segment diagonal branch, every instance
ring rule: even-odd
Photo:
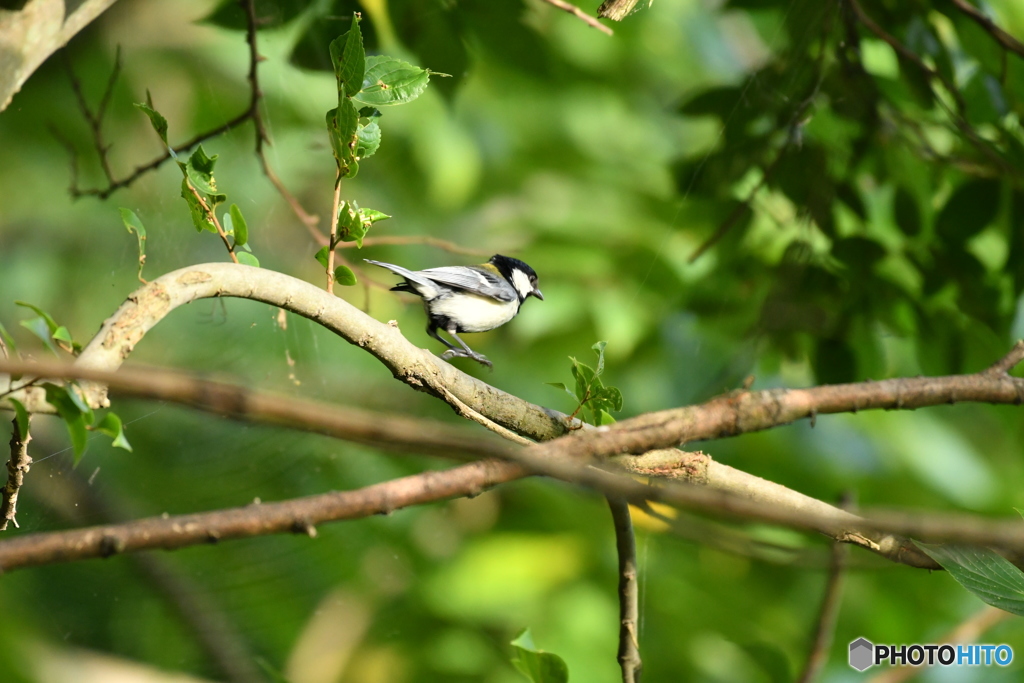
[[[602,24],[595,18],[585,13],[578,7],[564,0],[543,0],[548,4],[556,8],[564,11],[578,18],[588,25],[603,32],[610,36],[614,34],[613,30],[609,27]]]
[[[963,13],[973,20],[987,32],[1005,49],[1016,54],[1024,59],[1024,44],[1013,36],[998,26],[992,19],[966,0],[952,0],[953,4]]]

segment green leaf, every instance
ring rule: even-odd
[[[330,110],[327,114],[326,120],[332,149],[342,176],[346,178],[354,177],[358,171],[358,164],[355,159],[357,146],[358,114],[351,100],[347,97],[341,97],[338,108]]]
[[[599,389],[601,385],[600,381],[596,377],[594,370],[587,365],[578,361],[574,358],[571,358],[573,365],[571,369],[572,374],[575,379],[577,396],[584,403],[590,399],[595,389]]]
[[[558,382],[548,382],[544,384],[560,389],[564,391],[578,403],[579,399],[577,397],[564,383]]]
[[[0,337],[8,349],[11,354],[17,354],[17,347],[14,340],[2,323],[0,323]]]
[[[64,326],[60,326],[52,335],[53,339],[59,342],[62,342],[72,348],[78,345],[73,340],[68,329]]]
[[[187,177],[182,180],[181,196],[188,204],[193,224],[198,233],[206,230],[215,233],[217,232],[216,227],[209,218],[206,211],[198,199],[193,192]]]
[[[360,160],[370,157],[378,150],[381,140],[381,130],[376,121],[372,121],[368,124],[364,125],[360,125],[356,133],[357,140],[356,147],[356,157]]]
[[[80,407],[81,400],[79,396],[72,397],[73,392],[64,387],[49,383],[43,383],[46,394],[46,399],[56,410],[58,414],[64,421],[68,430],[74,453],[75,465],[79,462],[87,444],[87,426],[86,415]],[[91,409],[89,419],[91,423]]]
[[[533,642],[529,629],[525,629],[511,643],[515,651],[515,657],[511,660],[517,670],[524,674],[532,683],[566,683],[569,677],[568,668],[565,662],[557,655],[537,649]]]
[[[329,266],[329,255],[331,250],[329,246],[324,246],[316,253],[315,258],[323,267],[326,270]]]
[[[145,261],[145,249],[147,237],[146,230],[143,224],[136,214],[128,208],[120,207],[119,209],[123,224],[130,233],[135,232],[138,241],[139,261],[138,276],[141,281],[142,278],[142,272]]]
[[[336,267],[334,274],[334,280],[337,284],[345,286],[353,286],[357,282],[356,277],[352,269],[344,265]]]
[[[338,223],[338,240],[348,242],[354,241],[361,248],[363,239],[372,221],[365,221],[357,203],[344,201],[339,208]]]
[[[346,96],[350,97],[359,91],[363,84],[365,68],[365,54],[360,26],[361,17],[359,13],[353,13],[352,24],[350,30],[330,43],[330,54],[339,88],[339,97]]]
[[[132,453],[132,448],[124,434],[123,425],[119,416],[112,412],[108,412],[101,421],[93,429],[113,438],[112,445]]]
[[[600,376],[603,374],[605,362],[604,355],[604,351],[607,345],[607,341],[599,341],[592,346],[592,350],[596,352],[598,356],[598,360],[597,367],[595,371],[595,376]]]
[[[959,246],[978,233],[995,220],[1000,205],[1000,181],[991,179],[977,179],[965,183],[958,187],[939,213],[936,219],[936,231],[950,246]]]
[[[164,145],[169,147],[167,138],[168,124],[167,119],[153,108],[151,95],[147,88],[147,103],[135,103],[134,106],[141,110],[148,116],[153,127],[161,139]]]
[[[214,168],[219,155],[208,156],[200,144],[190,157],[185,165],[185,173],[196,189],[208,195],[217,195],[216,182],[213,175]]]
[[[599,393],[595,396],[595,400],[600,402],[601,407],[610,411],[615,412],[622,410],[623,401],[621,392],[617,387],[607,386],[601,389]]]
[[[988,604],[1004,610],[1024,617],[1024,573],[1004,558],[990,549],[970,546],[946,545],[932,545],[915,541],[916,545],[946,570],[963,587]]]
[[[9,402],[14,406],[16,416],[15,416],[20,436],[24,439],[29,433],[30,427],[29,414],[26,408],[22,402],[13,398],[8,398]]]
[[[27,320],[20,321],[20,325],[29,331],[41,340],[54,355],[58,355],[58,350],[52,340],[50,331],[46,320],[41,317],[38,317]]]
[[[364,224],[371,225],[379,221],[391,218],[391,216],[376,210],[370,209],[360,209],[360,215],[362,218]]]
[[[235,203],[230,206],[229,213],[233,229],[235,246],[244,246],[248,240],[248,235],[247,224],[239,208]]]
[[[236,252],[236,257],[241,264],[247,265],[255,267],[261,267],[258,258],[250,252],[246,251]]]
[[[48,333],[52,335],[58,330],[59,326],[51,316],[40,308],[32,304],[21,301],[15,301],[16,305],[32,310],[43,319],[48,330]]]
[[[361,91],[353,98],[364,104],[375,107],[403,104],[413,100],[423,93],[429,82],[429,71],[392,57],[381,55],[375,55],[366,59],[364,76]]]
[[[901,186],[896,193],[894,203],[894,216],[897,227],[908,236],[914,236],[920,233],[922,224],[920,209],[916,198],[908,191]]]

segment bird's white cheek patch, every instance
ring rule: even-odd
[[[503,302],[490,298],[467,294],[459,294],[438,301],[431,306],[433,312],[447,317],[457,323],[462,331],[469,332],[481,332],[493,329],[506,323],[514,317],[518,310],[518,301]]]
[[[523,272],[519,270],[513,270],[512,275],[512,284],[519,293],[521,298],[525,298],[534,288],[530,281],[529,277]]]

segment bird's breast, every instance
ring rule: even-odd
[[[467,293],[455,293],[450,296],[438,298],[428,303],[431,313],[446,317],[457,325],[457,332],[481,332],[493,329],[506,323],[518,314],[519,300],[503,301]]]

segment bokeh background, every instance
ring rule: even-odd
[[[532,402],[571,412],[570,398],[545,382],[569,382],[570,355],[588,362],[594,341],[608,341],[606,382],[623,390],[623,417],[708,399],[754,378],[754,388],[976,371],[997,359],[1024,333],[1024,131],[1024,57],[1004,50],[950,2],[864,0],[863,11],[922,60],[911,62],[859,22],[850,3],[807,0],[662,0],[627,17],[609,37],[537,0],[257,1],[263,110],[272,140],[268,162],[311,213],[329,214],[334,166],[322,119],[337,100],[326,43],[347,30],[352,10],[364,11],[367,46],[443,73],[417,101],[383,112],[383,146],[343,188],[343,196],[391,215],[371,236],[440,237],[480,257],[418,244],[369,247],[346,254],[421,267],[476,262],[501,251],[534,265],[547,300],[530,302],[512,324],[469,341],[496,364],[493,373],[459,360],[462,369]],[[254,660],[298,683],[525,680],[511,667],[509,640],[529,626],[538,645],[566,659],[573,682],[618,681],[615,553],[611,523],[602,498],[555,482],[516,481],[479,497],[321,527],[317,538],[279,537],[27,570],[0,577],[0,679],[19,682],[224,680],[263,675]],[[87,124],[76,104],[68,64],[93,107],[104,92],[119,47],[123,64],[103,126],[117,176],[160,154],[159,140],[134,104],[150,93],[176,144],[233,117],[248,105],[248,53],[235,4],[195,0],[122,0],[36,72],[0,118],[0,319],[31,356],[47,353],[18,322],[33,315],[14,301],[38,304],[84,342],[136,286],[136,239],[125,231],[117,208],[132,208],[148,228],[146,277],[226,256],[217,237],[191,228],[177,169],[168,163],[107,199],[71,198],[69,155],[53,131],[73,143],[82,188],[103,185]],[[315,436],[242,425],[156,402],[118,404],[134,453],[114,449],[98,435],[75,468],[64,426],[52,418],[34,420],[33,467],[20,500],[17,535],[126,517],[185,513],[357,487],[446,463],[384,454]],[[645,681],[791,681],[803,664],[824,583],[829,548],[819,539],[763,526],[682,524],[675,533],[642,516],[639,525]],[[833,503],[848,492],[862,505],[961,510],[1005,516],[1024,504],[1024,432],[1019,408],[963,405],[912,412],[837,416],[701,446],[721,461]],[[274,309],[250,302],[206,300],[177,311],[149,334],[130,360],[234,378],[249,385],[349,405],[458,421],[446,406],[397,382],[370,356],[293,315],[281,330]],[[846,645],[857,636],[888,643],[934,642],[984,606],[947,576],[888,564],[854,552],[826,681],[862,680],[846,663]],[[261,172],[247,125],[203,144],[218,156],[217,183],[247,216],[253,249],[263,266],[322,283],[315,241]],[[391,275],[361,268],[360,284],[337,293],[382,321],[395,319],[411,341],[431,349],[419,303],[386,291]],[[923,673],[921,681],[1018,681],[1018,663],[1006,669]],[[992,0],[984,8],[1010,33],[1024,39],[1024,4]],[[1007,642],[1024,656],[1024,626],[1014,617],[984,633],[983,642]],[[725,223],[724,237],[694,261],[690,256]]]

